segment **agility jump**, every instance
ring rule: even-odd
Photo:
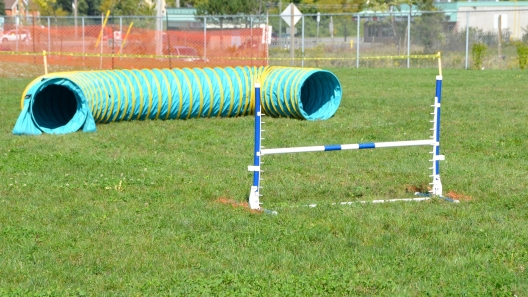
[[[421,146],[432,146],[431,156],[432,170],[431,178],[432,178],[430,195],[444,198],[442,195],[442,185],[440,177],[440,170],[439,161],[444,160],[445,156],[440,154],[440,115],[441,107],[442,77],[439,57],[439,74],[436,78],[436,94],[433,106],[434,110],[431,114],[433,115],[433,120],[432,135],[430,139],[386,142],[373,142],[365,143],[329,145],[298,147],[263,149],[261,145],[262,135],[262,116],[265,115],[261,112],[260,99],[261,92],[259,83],[255,83],[255,89],[256,99],[255,106],[254,153],[253,151],[254,158],[253,165],[248,166],[248,170],[253,172],[253,182],[250,190],[249,205],[251,209],[261,209],[260,190],[261,157],[267,155],[293,153],[318,152],[324,152],[344,150],[355,150],[402,147]],[[394,199],[386,200],[387,202],[400,201],[422,201],[430,198],[422,197],[420,198]],[[375,202],[385,202],[385,200],[376,200]],[[448,198],[446,200],[454,201]],[[348,204],[348,202],[344,202],[343,204]]]

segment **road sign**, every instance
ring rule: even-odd
[[[288,6],[281,14],[282,19],[287,23],[290,27],[293,26],[301,19],[302,15],[302,14],[298,9],[293,3],[290,3]],[[293,20],[293,24],[291,24],[292,7],[293,5],[293,13],[294,17]]]

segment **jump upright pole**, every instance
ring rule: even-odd
[[[262,120],[260,101],[260,86],[257,82],[255,86],[255,130],[254,161],[253,166],[248,166],[248,170],[254,172],[253,179],[253,183],[250,190],[249,203],[251,209],[260,209],[260,189],[261,157],[267,155],[291,153],[320,152],[346,150],[355,150],[400,147],[423,146],[432,146],[432,168],[432,176],[432,184],[432,190],[429,192],[434,196],[442,197],[442,185],[440,177],[440,170],[439,161],[444,160],[445,156],[440,154],[440,120],[441,100],[442,82],[441,67],[440,69],[440,75],[436,76],[436,88],[434,105],[430,105],[435,109],[431,114],[434,116],[432,121],[433,125],[432,129],[433,134],[430,139],[422,140],[397,141],[389,142],[376,142],[349,144],[342,144],[300,147],[282,148],[262,149],[261,143],[262,137],[261,132],[263,131],[261,126]],[[419,201],[429,199],[427,198],[416,198],[412,199],[394,199],[386,201],[396,200],[411,201]]]
[[[433,165],[430,169],[434,170],[433,171],[431,176],[433,180],[432,185],[432,189],[431,194],[438,196],[442,196],[442,185],[440,177],[440,170],[439,161],[445,160],[445,156],[440,154],[440,124],[441,102],[442,80],[443,80],[440,69],[440,74],[436,78],[436,91],[434,109],[433,132],[433,136],[434,142],[432,155],[433,155],[432,161]]]
[[[254,144],[254,159],[253,166],[248,166],[248,170],[254,172],[253,183],[250,190],[249,205],[251,209],[260,209],[260,167],[261,163],[260,159],[261,153],[261,123],[262,125],[261,116],[262,116],[261,111],[260,87],[260,83],[255,83],[255,111],[254,115],[255,119]]]

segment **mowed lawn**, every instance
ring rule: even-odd
[[[447,158],[440,163],[444,193],[461,201],[455,204],[437,198],[426,202],[364,203],[335,207],[336,202],[412,197],[415,190],[427,190],[430,172],[430,147],[420,147],[265,156],[263,160],[263,208],[277,211],[277,215],[248,211],[244,206],[253,177],[246,167],[253,163],[253,118],[194,119],[183,121],[138,121],[98,125],[96,133],[75,133],[66,135],[14,136],[11,132],[20,110],[19,101],[23,90],[32,78],[0,78],[0,296],[428,296],[528,296],[528,136],[527,71],[443,70],[441,151]],[[339,110],[332,119],[318,122],[265,118],[265,148],[366,142],[429,139],[437,70],[432,69],[331,69],[342,82],[344,96]],[[313,209],[305,205],[314,203],[319,205]]]

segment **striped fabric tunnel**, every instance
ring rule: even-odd
[[[62,134],[78,131],[92,132],[96,130],[96,123],[107,123],[119,121],[158,119],[185,119],[205,117],[234,117],[252,114],[254,109],[255,83],[261,82],[262,112],[277,117],[288,117],[310,120],[324,120],[333,116],[340,104],[342,94],[340,82],[331,72],[319,69],[286,67],[232,67],[227,68],[204,68],[86,71],[55,73],[39,77],[29,84],[23,92],[21,102],[22,111],[13,130],[14,135],[32,135],[45,133]]]

